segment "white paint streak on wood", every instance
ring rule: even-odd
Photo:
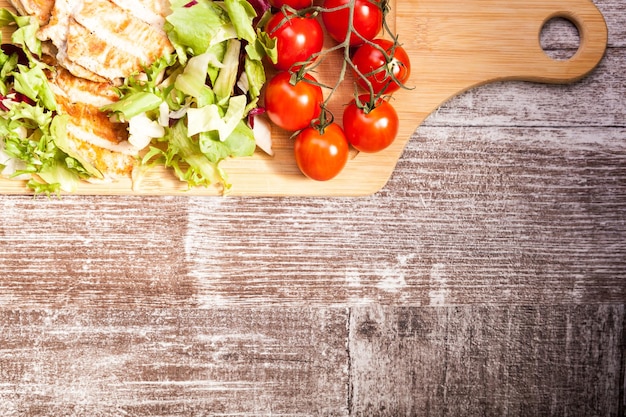
[[[357,268],[351,268],[350,270],[346,271],[345,275],[346,279],[346,285],[349,287],[360,287],[362,283],[361,282],[361,275]]]
[[[405,270],[409,261],[414,258],[414,254],[408,255],[397,255],[397,264],[385,268],[381,271],[379,270],[378,274],[380,274],[380,280],[376,285],[377,288],[383,291],[390,292],[398,292],[404,289],[407,285]]]
[[[447,280],[445,274],[445,264],[439,263],[433,265],[430,272],[431,288],[429,292],[430,304],[432,306],[441,306],[446,304],[446,300],[450,291],[447,285]]]
[[[13,311],[0,313],[0,347],[0,366],[3,378],[12,383],[0,387],[0,411],[3,416],[12,408],[23,410],[34,401],[53,413],[71,406],[73,415],[87,416],[140,415],[176,415],[180,410],[257,415],[272,413],[279,415],[312,412],[337,416],[346,415],[347,357],[345,350],[347,312],[343,310],[295,310],[267,311],[261,308],[255,311],[172,309],[168,310],[100,311]]]

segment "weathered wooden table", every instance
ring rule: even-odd
[[[623,0],[596,0],[609,25],[609,49],[597,70],[577,84],[562,86],[509,82],[486,85],[455,97],[417,129],[387,186],[373,196],[356,198],[271,198],[66,196],[60,199],[0,196],[0,416],[211,416],[215,415],[430,416],[622,416],[625,410],[626,270],[626,6]],[[578,42],[573,32],[558,24],[543,37],[548,51],[557,55],[569,54]]]

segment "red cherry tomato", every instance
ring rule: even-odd
[[[309,127],[301,131],[296,138],[294,148],[295,158],[298,166],[302,173],[313,180],[322,181],[330,180],[339,174],[347,163],[349,151],[349,146],[345,136],[340,126],[336,123],[332,123],[326,127],[322,133],[313,127]]]
[[[382,28],[383,14],[379,2],[373,3],[368,0],[354,0],[353,25],[354,30],[365,39],[370,40],[375,38]],[[322,13],[322,20],[327,31],[333,39],[340,43],[344,42],[348,36],[349,26],[350,11],[348,7],[344,7],[334,11]],[[323,5],[324,9],[332,9],[348,5],[351,0],[324,0]],[[365,42],[357,34],[351,33],[349,42],[350,46],[357,46]]]
[[[372,85],[374,94],[384,90],[385,93],[391,93],[398,90],[409,78],[411,69],[409,56],[404,49],[399,45],[394,46],[392,41],[385,39],[376,39],[371,42],[381,47],[386,52],[387,56],[380,50],[374,46],[369,44],[365,44],[359,47],[354,54],[352,60],[357,69],[367,78]],[[357,75],[356,71],[353,71],[359,85],[364,89],[369,91],[369,87],[363,78]],[[400,81],[400,85],[395,81]]]
[[[295,131],[308,127],[312,120],[318,118],[321,112],[321,105],[323,101],[323,94],[320,87],[304,80],[300,80],[294,85],[290,84],[291,74],[288,72],[280,72],[272,77],[266,85],[265,96],[265,106],[266,112],[273,123],[282,128],[289,131]],[[315,78],[308,74],[305,74],[305,78],[311,81],[316,82]]]
[[[393,142],[397,135],[399,127],[399,120],[396,112],[393,106],[387,100],[379,99],[374,108],[368,112],[357,106],[356,100],[352,100],[349,105],[345,108],[343,115],[343,126],[346,137],[350,144],[359,151],[369,153],[377,152],[386,148]],[[367,103],[370,95],[363,95],[358,98],[363,103]]]
[[[278,60],[273,66],[280,70],[288,70],[298,62],[303,62],[322,50],[324,38],[323,30],[320,24],[316,19],[309,17],[292,16],[287,20],[284,13],[280,12],[271,17],[266,26],[266,31],[270,37],[275,38],[277,42],[277,52]],[[298,70],[297,66],[292,70]]]
[[[313,6],[313,0],[270,0],[270,5],[274,7],[279,9],[286,5],[298,10]]]

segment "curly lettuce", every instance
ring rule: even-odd
[[[41,45],[36,36],[39,26],[35,19],[16,15],[5,9],[0,9],[0,27],[10,26],[14,28],[10,44],[2,46],[0,54],[0,173],[11,178],[26,180],[27,186],[36,193],[48,194],[75,191],[82,180],[94,177],[101,177],[100,172],[78,156],[72,153],[68,146],[65,126],[68,121],[65,117],[56,113],[57,105],[44,72],[47,67],[36,58],[41,55]]]
[[[262,87],[266,80],[262,59],[276,59],[276,42],[255,26],[256,10],[245,0],[226,0],[222,2],[207,0],[175,0],[171,2],[172,13],[166,17],[165,29],[175,49],[173,56],[165,57],[146,69],[144,77],[130,76],[119,90],[120,100],[104,107],[104,111],[115,113],[121,120],[130,121],[135,117],[147,118],[161,124],[163,131],[162,137],[153,138],[150,146],[141,163],[145,169],[160,164],[172,169],[177,177],[192,187],[219,183],[227,191],[231,187],[226,174],[219,166],[220,162],[228,158],[252,155],[256,147],[253,131],[247,122],[248,113],[256,107]]]

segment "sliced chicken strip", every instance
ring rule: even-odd
[[[54,57],[58,64],[66,68],[76,76],[99,82],[109,81],[107,79],[97,74],[70,60],[67,55],[67,40],[69,28],[69,23],[74,9],[79,5],[81,0],[56,0],[52,9],[50,18],[48,24],[42,27],[38,33],[38,37],[43,41],[42,48],[44,53]]]
[[[48,76],[49,82],[52,89],[56,96],[60,96],[71,102],[76,102],[83,103],[98,107],[113,103],[118,100],[118,95],[109,82],[105,83],[95,82],[75,76],[65,69],[57,67],[56,71]]]
[[[136,158],[132,155],[109,150],[92,144],[82,139],[84,134],[79,131],[76,135],[75,130],[72,126],[68,126],[68,144],[71,150],[79,155],[90,163],[95,168],[102,173],[105,181],[113,181],[117,179],[130,177],[132,172],[136,165]],[[92,179],[91,182],[97,182],[97,179]]]
[[[117,95],[108,83],[98,83],[76,77],[63,69],[58,69],[55,73],[49,74],[49,81],[57,102],[59,113],[69,115],[67,130],[69,146],[76,152],[89,162],[107,178],[115,178],[128,175],[135,166],[135,158],[138,152],[128,141],[128,133],[126,125],[112,122],[107,115],[99,110],[102,105],[108,104],[117,100]]]
[[[167,53],[173,52],[173,48],[162,27],[155,27],[137,18],[128,10],[119,7],[108,0],[85,0],[73,10],[72,16],[74,20],[92,33],[101,42],[113,46],[119,50],[119,57],[123,60],[125,56],[131,62],[136,58],[144,65],[150,64],[155,60]],[[68,36],[68,56],[72,46]],[[70,19],[70,32],[74,23]]]
[[[99,111],[98,107],[89,104],[72,102],[62,97],[56,97],[60,113],[68,115],[67,133],[69,146],[89,162],[107,178],[113,179],[130,174],[136,163],[135,159],[138,152],[127,140],[128,133],[124,124],[112,123],[104,113]]]
[[[60,54],[55,46],[51,42],[47,41],[47,42],[42,43],[42,50],[44,57],[51,57],[54,62],[49,64],[57,67],[66,69],[74,76],[95,82],[102,83],[111,83],[108,79],[102,77],[71,61],[67,58],[66,53]],[[60,58],[63,61],[59,61]]]
[[[38,21],[40,25],[46,24],[50,18],[50,14],[56,0],[9,0],[9,1],[21,15],[27,15],[34,16]]]
[[[102,78],[113,81],[139,71],[166,53],[172,52],[173,48],[162,28],[154,26],[134,17],[129,10],[120,7],[108,0],[57,0],[53,9],[49,24],[40,30],[39,37],[43,40],[50,40],[57,49],[57,61],[67,68],[75,75],[98,81]]]
[[[162,28],[165,21],[165,17],[171,13],[171,8],[168,0],[137,0],[133,1],[123,0],[110,0],[118,6],[129,11],[133,16],[150,24],[157,27]]]
[[[42,41],[51,40],[54,45],[60,50],[65,50],[62,47],[66,40],[69,21],[73,9],[80,0],[55,0],[53,4],[47,24],[40,29],[38,36]]]

